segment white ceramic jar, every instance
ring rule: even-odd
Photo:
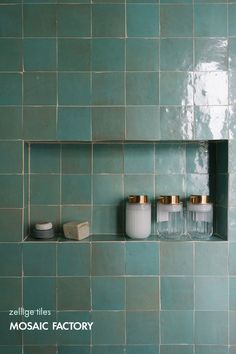
[[[213,232],[213,205],[209,201],[209,196],[203,195],[191,195],[189,200],[187,204],[187,232],[190,237],[194,239],[208,239],[212,236]]]
[[[150,235],[151,231],[151,206],[146,195],[131,195],[128,197],[128,201],[126,205],[126,233],[130,238],[137,239],[141,239],[146,238]]]

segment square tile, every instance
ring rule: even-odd
[[[22,142],[20,141],[0,141],[0,152],[1,158],[0,173],[22,173]]]
[[[195,243],[195,271],[196,275],[212,275],[219,276],[228,274],[228,247],[226,243],[207,243]]]
[[[127,312],[126,319],[126,329],[127,343],[128,345],[133,344],[147,344],[151,345],[159,343],[159,313],[154,311],[145,311],[143,312],[139,311],[134,312]]]
[[[56,9],[55,5],[49,4],[31,4],[27,5],[24,5],[24,37],[56,37]]]
[[[90,295],[90,282],[89,277],[57,277],[57,282],[58,310],[91,310]]]
[[[60,146],[56,144],[31,144],[30,149],[30,167],[31,173],[59,173],[60,171]]]
[[[234,329],[236,324],[236,312],[234,311],[230,311],[229,316],[229,344],[232,345],[232,344],[234,345],[236,344],[236,340],[235,331]]]
[[[159,281],[158,277],[127,277],[126,282],[126,310],[130,311],[141,310],[159,310]]]
[[[158,73],[147,73],[144,72],[140,73],[126,73],[126,101],[127,105],[157,105],[159,102],[159,78]]]
[[[228,101],[228,77],[226,72],[210,72],[206,73],[196,73],[194,77],[194,84],[196,89],[194,96],[194,101],[196,105],[227,105]],[[215,91],[215,87],[219,87],[219,90]]]
[[[123,201],[123,179],[122,175],[94,175],[93,178],[93,201],[94,205],[104,204],[111,204],[116,205]]]
[[[161,345],[160,348],[160,354],[193,354],[193,350],[194,346],[188,345]]]
[[[63,330],[59,332],[57,339],[59,345],[59,349],[61,345],[66,346],[64,347],[68,349],[72,349],[71,345],[77,345],[79,346],[79,350],[81,350],[81,354],[87,354],[87,352],[83,353],[81,349],[85,347],[85,345],[89,347],[91,334],[90,331],[76,331],[78,330],[64,331]],[[58,320],[61,322],[73,321],[75,322],[80,321],[80,322],[84,321],[89,322],[91,321],[91,316],[89,312],[87,311],[63,311],[58,313]],[[65,351],[65,354],[70,354],[75,353],[66,353]],[[60,353],[61,354],[64,352]]]
[[[56,245],[52,244],[39,244],[23,243],[23,268],[24,276],[56,276]]]
[[[58,37],[89,37],[91,34],[91,16],[90,5],[84,5],[86,4],[80,5],[74,4],[66,5],[68,4],[63,4],[58,6],[57,15],[57,33]]]
[[[24,71],[56,71],[56,39],[44,38],[25,38],[23,43],[24,47],[23,46],[24,54]]]
[[[159,6],[156,4],[127,4],[127,33],[128,37],[159,37]]]
[[[125,278],[119,277],[92,277],[92,306],[93,310],[125,310]]]
[[[126,38],[126,71],[158,71],[159,67],[159,39],[135,38]]]
[[[90,144],[62,144],[61,149],[62,147],[62,156],[61,154],[62,160],[62,173],[65,174],[91,173],[91,155],[92,151],[91,146]]]
[[[58,276],[90,276],[90,245],[86,244],[80,244],[60,243],[57,248],[57,258]]]
[[[160,14],[160,28],[162,37],[192,37],[193,33],[193,28],[192,24],[193,22],[192,5],[161,5]]]
[[[159,275],[159,244],[154,244],[147,242],[141,242],[143,243],[135,242],[130,243],[126,243],[126,275]],[[142,259],[142,262],[139,260]]]
[[[7,5],[1,6],[0,21],[0,37],[21,37],[22,33],[22,14],[21,5],[20,5],[14,4],[16,5]]]
[[[24,107],[23,116],[23,133],[24,139],[29,140],[56,140],[56,107]]]
[[[225,277],[207,277],[196,277],[195,282],[195,304],[196,310],[204,310],[208,311],[213,310],[222,311],[228,309],[228,293],[229,295],[228,286],[228,279]]]
[[[232,207],[228,208],[228,240],[231,241],[236,241],[236,219],[235,217],[236,213],[236,209],[235,207]]]
[[[184,71],[188,71],[192,70],[193,66],[193,43],[192,39],[163,38],[160,42],[160,70],[165,71],[173,71],[177,70]]]
[[[92,262],[92,275],[98,275],[96,276],[107,275],[115,276],[119,275],[123,275],[125,271],[124,253],[125,251],[124,244],[120,243],[115,244],[109,243],[104,243],[102,244],[92,244],[92,255],[93,253]]]
[[[228,340],[228,313],[225,311],[195,311],[195,340],[196,344],[212,344],[210,345],[218,344],[220,345],[227,344]]]
[[[172,143],[168,144],[157,143],[156,145],[155,143],[155,166],[156,174],[163,174],[163,170],[166,174],[181,174],[185,173],[186,165],[186,152],[185,145],[181,144],[176,144]]]
[[[124,105],[124,73],[113,72],[111,73],[92,73],[92,101],[93,105]]]
[[[124,71],[125,67],[125,43],[124,39],[96,38],[92,40],[92,71]]]
[[[0,106],[3,105],[7,106],[16,105],[21,105],[22,103],[22,76],[21,74],[13,73],[0,73],[0,85],[1,89],[0,94]]]
[[[236,256],[235,258],[236,252],[236,243],[231,243],[229,249],[229,274],[232,275],[236,275]]]
[[[89,107],[59,107],[58,114],[57,137],[59,140],[76,141],[78,140],[83,141],[91,141],[91,112]]]
[[[0,305],[0,310],[3,311],[8,311],[11,309],[16,309],[21,306],[22,302],[22,290],[21,279],[20,277],[14,278],[15,277],[8,278],[4,277],[6,278],[0,278],[0,294],[1,292],[0,300],[1,298]],[[0,342],[4,344],[2,341]],[[5,327],[4,325],[3,328]]]
[[[228,35],[231,36],[235,36],[236,34],[235,24],[236,14],[236,4],[229,4],[228,7],[228,12],[229,16],[228,21]]]
[[[125,6],[121,4],[94,4],[92,10],[93,25],[92,34],[95,37],[124,37],[125,33]]]
[[[196,71],[220,71],[228,69],[228,41],[226,38],[222,39],[214,38],[195,38],[195,50],[194,54],[195,68]]]
[[[171,194],[172,195],[179,195],[181,199],[182,198],[185,198],[186,190],[185,192],[186,180],[186,176],[183,174],[169,174],[163,175],[165,174],[161,175],[156,175],[155,180],[155,189],[157,192],[158,196]]]
[[[48,205],[60,204],[60,176],[58,175],[40,175],[34,174],[36,175],[31,175],[31,179],[30,194],[31,204]]]
[[[98,312],[94,311],[92,314],[92,321],[96,324],[93,328],[92,335],[92,343],[101,345],[102,344],[125,344],[125,314],[123,311],[119,311],[113,312],[115,311]]]
[[[0,253],[0,276],[21,276],[22,274],[21,268],[22,258],[21,252],[22,250],[21,244],[17,243],[3,243],[5,244],[1,244]]]
[[[57,101],[56,85],[56,73],[24,73],[24,78],[23,76],[24,84],[23,82],[24,88],[24,105],[56,105]]]
[[[161,310],[193,310],[194,304],[194,283],[192,277],[161,277]]]
[[[161,242],[160,247],[160,275],[193,275],[193,245],[190,243],[165,242]]]
[[[22,208],[23,206],[23,182],[22,175],[1,175],[0,178],[0,207],[3,208]]]
[[[188,196],[195,193],[201,195],[208,195],[210,194],[209,187],[209,175],[207,174],[187,174],[186,179],[186,195]]]
[[[22,109],[19,107],[0,107],[0,138],[3,139],[18,139],[22,137]]]
[[[125,109],[122,107],[93,107],[92,110],[92,132],[93,140],[99,141],[100,140],[123,140],[125,136]]]
[[[229,69],[235,70],[236,68],[236,39],[234,38],[229,38],[228,41],[228,51]]]
[[[4,38],[4,39],[0,38],[0,50],[1,54],[0,61],[0,70],[3,71],[21,71],[22,69],[22,43],[21,39]]]
[[[228,75],[229,85],[229,104],[235,104],[236,100],[235,98],[236,88],[236,71],[229,71],[229,77]]]
[[[64,106],[68,105],[73,106],[86,105],[90,105],[91,101],[90,75],[89,73],[59,73],[58,80],[58,104]]]
[[[58,39],[58,70],[65,71],[89,71],[90,69],[91,48],[91,44],[89,39],[73,39],[68,38],[64,39]]]
[[[112,144],[108,143],[110,144],[94,144],[93,147],[93,172],[96,173],[123,173],[124,169],[123,164],[123,148],[121,144]]]
[[[154,197],[154,176],[152,175],[125,175],[124,178],[124,194],[126,198],[130,195],[134,195],[143,194],[148,196],[149,200],[152,200]]]
[[[229,277],[229,309],[232,310],[236,310],[236,295],[235,297],[236,291],[236,277]]]
[[[47,309],[54,310],[56,306],[56,283],[55,278],[51,277],[24,277],[23,281],[24,301],[23,301],[25,309],[34,309],[42,307],[42,308]]]
[[[162,72],[160,75],[160,105],[193,105],[193,80],[192,73],[184,72]]]
[[[227,6],[223,4],[200,4],[194,6],[195,28],[195,36],[200,37],[222,37],[227,36]]]
[[[123,233],[124,229],[124,217],[123,206],[118,206],[120,207],[108,205],[110,206],[94,206],[93,209],[93,234],[119,234]]]
[[[198,174],[204,173],[208,173],[209,167],[209,152],[208,143],[199,142],[197,143],[186,144],[186,172],[189,173],[200,173]]]
[[[183,343],[188,344],[192,344],[194,340],[193,325],[193,311],[162,311],[160,317],[161,315],[161,344],[179,344]]]
[[[150,173],[150,174],[154,173],[154,145],[152,144],[125,144],[124,147],[124,171],[126,174],[145,173]]]
[[[1,226],[0,235],[0,242],[21,242],[22,238],[22,209],[0,209],[0,222]]]
[[[160,126],[159,109],[157,106],[153,107],[135,107],[126,107],[126,140],[157,140],[160,136]]]
[[[91,226],[91,211],[92,207],[90,206],[72,206],[64,205],[63,207],[62,205],[61,216],[61,223],[69,222],[69,221],[77,219],[79,214],[81,220],[85,220],[89,222]]]
[[[91,176],[89,175],[63,175],[62,178],[62,190],[61,203],[64,204],[90,204],[91,202]]]
[[[229,135],[229,139],[234,139],[236,136],[236,122],[235,117],[236,111],[234,106],[229,106],[228,118],[229,122],[228,121]]]

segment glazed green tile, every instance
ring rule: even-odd
[[[126,112],[126,140],[157,140],[160,135],[160,125],[159,110],[157,106],[155,107],[127,107]]]
[[[193,105],[193,81],[192,74],[187,72],[162,72],[160,75],[160,105]]]
[[[64,4],[62,5],[58,5],[57,16],[57,33],[58,37],[89,37],[91,32],[91,16],[90,5],[77,5],[73,4],[68,5]]]
[[[101,345],[104,344],[125,344],[125,313],[122,311],[118,311],[114,312],[112,311],[100,312],[94,311],[92,314],[92,321],[96,324],[93,328],[92,335],[92,343]]]
[[[60,177],[59,175],[33,174],[32,174],[30,178],[30,196],[31,204],[48,205],[59,204],[60,202]]]
[[[124,178],[124,193],[126,198],[130,195],[136,195],[141,194],[148,195],[149,199],[152,199],[154,196],[154,185],[153,187],[154,181],[154,176],[152,175],[138,175],[132,174],[134,175],[125,175]]]
[[[123,148],[121,144],[94,144],[93,147],[93,172],[96,173],[122,173],[124,169],[123,164]]]
[[[20,141],[0,141],[0,152],[1,158],[0,173],[22,173],[22,142]]]
[[[19,107],[0,107],[0,138],[3,139],[18,139],[22,137],[22,109]]]
[[[229,253],[229,274],[232,275],[236,275],[236,256],[235,258],[236,252],[236,243],[232,243],[230,244]]]
[[[92,33],[94,37],[124,37],[125,33],[125,6],[121,4],[94,4],[92,9],[92,13],[93,23]]]
[[[0,337],[1,345],[10,345],[12,346],[17,345],[21,345],[22,341],[22,335],[21,331],[9,331],[10,324],[12,321],[12,317],[10,317],[8,311],[6,312],[0,312],[0,322],[1,330]],[[14,318],[16,322],[20,322],[23,318],[20,316],[15,316]],[[13,352],[9,350],[9,353],[10,354],[18,354],[18,347],[15,348],[17,349]],[[8,353],[7,350],[5,353],[5,351],[1,353],[3,354]],[[21,347],[21,351],[22,353],[22,349]],[[6,347],[1,347],[4,348]]]
[[[24,349],[24,353],[27,354],[39,354],[43,352],[45,354],[57,354],[57,347],[55,346],[25,346]]]
[[[56,246],[55,244],[23,243],[23,268],[24,276],[56,276]]]
[[[21,39],[14,39],[6,38],[4,39],[0,38],[0,49],[1,53],[0,62],[0,70],[3,71],[21,71],[22,69],[22,43]]]
[[[0,310],[3,311],[8,311],[12,309],[17,309],[22,303],[22,293],[21,278],[19,277],[14,277],[8,278],[4,277],[6,278],[0,278],[0,291],[1,295],[0,297],[1,301],[0,302]]]
[[[236,241],[236,216],[235,218],[236,212],[236,208],[234,207],[229,207],[228,210],[228,240],[231,241]]]
[[[89,175],[63,175],[62,178],[62,188],[61,203],[64,204],[90,204],[91,202],[91,176]]]
[[[206,275],[217,276],[228,275],[228,261],[227,263],[228,255],[228,247],[226,243],[196,243],[195,246],[195,274],[204,276]]]
[[[58,334],[57,339],[57,343],[64,346],[65,345],[68,350],[70,349],[72,345],[79,345],[79,348],[81,348],[80,346],[86,345],[90,345],[90,341],[91,333],[90,331],[76,331],[78,330],[65,331],[61,330]],[[82,311],[63,311],[58,313],[58,320],[63,323],[64,322],[71,322],[69,321],[77,322],[77,321],[81,322],[85,321],[87,322],[91,322],[91,316],[89,312],[87,310],[86,312]],[[77,350],[75,353],[68,351],[69,352],[64,354],[75,354],[79,352]],[[87,354],[87,352],[83,353]]]
[[[159,6],[156,4],[127,4],[127,33],[128,37],[159,37]]]
[[[126,317],[126,332],[127,344],[147,344],[151,345],[159,343],[159,313],[154,311],[145,311],[143,312],[139,311],[134,312],[127,312]]]
[[[153,310],[159,310],[159,281],[158,277],[128,277],[126,280],[126,310],[131,311],[140,310],[138,311],[144,310],[148,311]]]
[[[145,173],[154,173],[154,145],[152,144],[125,144],[124,147],[124,171],[126,174]]]
[[[92,277],[92,283],[91,287],[92,295],[92,306],[93,310],[124,310],[125,306],[125,278],[119,277]]]
[[[32,4],[28,5],[24,5],[24,37],[56,37],[56,9],[55,5],[47,4]]]
[[[164,106],[160,108],[160,120],[161,140],[189,140],[193,139],[194,126],[194,122],[193,111],[191,107],[178,107]]]
[[[21,37],[22,33],[22,14],[21,5],[1,5],[0,20],[0,37]]]
[[[233,345],[231,344],[236,345],[236,341],[235,330],[234,330],[236,323],[236,312],[234,311],[230,311],[229,314],[229,344],[231,345]]]
[[[21,354],[22,352],[22,348],[19,346],[10,345],[8,346],[1,346],[0,349],[0,353],[3,354]]]
[[[214,4],[216,5],[208,4],[203,4],[199,5],[194,5],[194,17],[195,21],[194,26],[195,36],[200,37],[222,37],[227,36],[227,6],[222,4]]]
[[[222,163],[224,167],[224,170],[219,172],[223,172],[226,173],[227,171],[227,166],[228,168],[228,172],[231,173],[235,173],[236,171],[236,165],[234,157],[236,153],[236,141],[234,140],[229,140],[227,145],[227,149],[226,148],[221,152],[220,161],[223,161],[222,160],[222,158],[227,156],[227,150],[228,148],[228,162],[226,157],[226,159],[225,165],[223,162]]]
[[[193,27],[192,25],[193,21],[192,6],[190,5],[161,5],[160,14],[160,29],[162,37],[192,37],[193,31]]]
[[[160,354],[193,354],[193,349],[194,347],[190,345],[161,345],[160,348]]]
[[[122,175],[94,175],[93,178],[93,201],[94,205],[105,204],[109,205],[110,204],[112,205],[116,205],[123,201],[123,180]]]
[[[62,148],[62,156],[61,154],[62,160],[61,159],[62,166],[62,172],[63,174],[84,173],[90,173],[91,171],[91,145],[85,144],[63,144],[61,148]]]
[[[49,144],[31,144],[30,149],[30,167],[31,173],[59,173],[60,171],[60,147],[59,145]]]
[[[107,242],[107,243],[92,244],[92,255],[93,253],[92,262],[92,275],[101,276],[109,275],[113,276],[124,275],[125,269],[125,249],[124,244],[120,243],[115,243],[117,244]]]
[[[58,104],[64,106],[69,105],[73,106],[78,105],[89,105],[91,100],[90,83],[90,73],[59,73],[58,80]]]
[[[72,220],[76,220],[83,221],[85,220],[89,222],[91,226],[91,206],[62,206],[61,211],[61,223],[68,222]],[[91,232],[93,231],[90,228]]]
[[[209,346],[200,345],[202,346],[198,345],[200,346],[195,346],[195,353],[198,354],[203,354],[207,352],[209,354],[228,354],[228,347],[226,346],[213,346],[207,345]]]
[[[56,39],[46,38],[25,38],[23,43],[24,55],[24,71],[56,71]]]
[[[55,228],[55,231],[58,232],[60,227],[60,205],[56,206],[38,205],[37,206],[31,205],[30,208],[30,223],[32,228],[35,224],[41,220],[50,220]]]
[[[186,195],[188,196],[195,193],[195,194],[204,195],[209,195],[209,175],[207,174],[187,174],[186,179]]]
[[[235,298],[236,290],[236,277],[229,277],[229,309],[232,310],[236,310],[236,296]]]
[[[21,276],[22,273],[21,268],[21,261],[22,263],[21,254],[21,245],[18,243],[5,243],[0,245],[0,276]]]
[[[122,346],[116,346],[106,345],[104,346],[93,346],[92,349],[92,354],[108,354],[112,352],[114,354],[123,354],[125,349],[124,348],[126,347]]]
[[[208,72],[206,73],[196,73],[194,76],[194,83],[195,87],[194,102],[197,105],[228,105],[228,77],[227,72]],[[218,87],[218,90],[215,90],[215,87]]]
[[[228,48],[229,54],[228,52],[229,69],[235,70],[236,68],[236,39],[234,38],[229,38],[228,41]]]
[[[21,208],[23,205],[23,180],[21,175],[1,175],[0,178],[0,207],[3,208]]]
[[[230,346],[229,349],[229,354],[235,354],[236,352],[236,346]],[[225,353],[227,354],[227,352]],[[220,354],[220,353],[219,352],[219,354]]]
[[[0,242],[20,242],[22,239],[22,209],[0,209],[0,222],[1,226],[0,233]]]
[[[56,306],[56,282],[54,277],[24,277],[23,282],[23,289],[24,297],[23,301],[25,309],[32,309],[41,308],[47,309],[54,310]]]
[[[24,105],[56,105],[57,98],[56,97],[56,73],[24,73]]]
[[[90,346],[61,346],[59,347],[58,348],[58,354],[74,354],[78,353],[78,351],[82,354],[90,354]]]
[[[161,277],[161,310],[193,310],[194,304],[194,283],[192,277]]]
[[[227,39],[209,38],[195,38],[195,49],[194,53],[195,66],[195,70],[200,71],[218,71],[227,70],[228,66],[228,52],[227,54],[228,47],[228,43]]]
[[[228,311],[195,311],[195,343],[198,344],[212,344],[210,345],[218,344],[220,345],[227,344],[228,340]]]
[[[126,101],[127,105],[157,105],[159,102],[159,97],[158,93],[159,89],[159,81],[157,72],[149,73],[141,72],[143,73],[126,73]]]
[[[92,40],[92,71],[124,71],[125,67],[125,43],[124,39],[96,38]]]
[[[60,107],[58,111],[58,115],[57,138],[60,140],[69,140],[67,141],[74,140],[89,141],[91,138],[91,117],[90,108],[80,107]]]
[[[125,136],[125,109],[121,107],[93,107],[92,110],[92,132],[93,140],[123,140]]]
[[[128,38],[126,41],[126,71],[157,71],[159,67],[159,39],[135,38]]]
[[[166,144],[158,143],[160,144],[155,144],[155,168],[156,174],[181,174],[185,173],[186,167],[186,154],[185,145],[181,144],[169,143],[171,144]]]
[[[229,139],[235,139],[236,135],[236,122],[235,117],[236,111],[234,106],[229,106],[229,115],[228,119],[229,119],[228,125],[229,129]]]
[[[191,344],[194,342],[193,315],[193,311],[185,311],[182,310],[178,311],[162,311],[160,315],[161,321],[161,344],[179,344],[183,343],[187,344]]]
[[[159,275],[159,244],[152,244],[148,242],[139,243],[139,242],[126,243],[126,275]],[[140,263],[140,257],[144,260]]]
[[[129,354],[144,354],[142,353],[151,354],[159,354],[159,346],[151,345],[140,345],[134,346],[136,345],[126,346],[126,353]]]
[[[221,311],[228,310],[228,298],[229,294],[228,289],[228,279],[225,277],[209,277],[203,276],[205,277],[196,277],[195,282],[195,306],[196,310],[202,310],[211,311],[209,310]]]
[[[13,73],[1,73],[0,76],[0,85],[1,89],[0,94],[0,105],[9,105],[7,106],[16,105],[21,105],[22,101],[22,76],[21,74]]]
[[[161,242],[160,247],[160,275],[193,275],[193,244],[185,242],[181,243],[175,242],[169,243],[171,242]]]
[[[216,206],[215,211],[215,217],[216,223],[215,228],[216,234],[218,234],[223,240],[227,240],[227,235],[228,221],[228,215],[227,208],[219,206]]]
[[[91,306],[90,301],[90,282],[89,277],[59,277],[57,280],[58,310],[90,310]]]
[[[23,135],[26,140],[55,140],[56,136],[56,107],[25,107],[23,113]]]
[[[158,194],[158,196],[163,195],[178,195],[182,198],[186,197],[185,196],[186,175],[182,174],[159,174],[161,175],[156,175],[155,180],[155,186],[156,194]]]
[[[235,36],[236,34],[235,24],[236,16],[236,4],[229,4],[228,7],[228,35],[231,36]]]
[[[111,206],[94,206],[93,209],[93,234],[118,234],[123,232],[123,218],[124,220],[123,211],[123,207]]]
[[[208,173],[209,167],[209,156],[208,145],[200,142],[201,143],[197,143],[187,144],[186,147],[186,172],[189,173]]]
[[[173,71],[177,70],[188,71],[192,70],[193,66],[193,41],[189,39],[165,38],[160,41],[160,70],[165,71]]]
[[[113,72],[111,73],[92,73],[92,101],[93,105],[124,105],[124,73],[119,73]]]
[[[57,250],[57,274],[60,276],[90,276],[90,245],[86,244],[73,244],[59,243]]]
[[[65,39],[58,39],[58,70],[65,71],[89,71],[90,69],[91,46],[90,39],[73,39],[67,38]]]
[[[49,320],[48,330],[25,331],[24,333],[23,342],[24,340],[24,345],[41,346],[56,345],[57,340],[57,334],[56,332],[52,330],[50,321],[51,323],[52,322],[56,321],[56,315],[55,311],[51,311],[50,320],[48,316],[31,315],[29,318],[25,319],[25,322],[43,322],[46,320]],[[36,305],[35,307],[34,307],[36,310]]]
[[[225,106],[220,107],[218,106],[200,106],[195,108],[195,138],[205,140],[210,139],[208,140],[219,139],[228,139],[228,108]]]
[[[236,71],[230,71],[229,74],[229,104],[233,104],[232,105],[236,103]]]

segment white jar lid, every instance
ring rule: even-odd
[[[36,224],[35,225],[35,229],[37,230],[41,230],[41,231],[45,230],[49,230],[53,228],[53,226],[51,222],[40,222]]]

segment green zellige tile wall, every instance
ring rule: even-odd
[[[94,0],[50,0],[0,0],[0,269],[0,354],[227,354],[236,354],[236,197],[236,1],[216,0],[142,0]],[[167,154],[174,168],[162,179],[150,159],[149,149],[136,144],[123,146],[111,144],[106,149],[107,156],[117,157],[106,166],[103,147],[92,147],[95,158],[91,167],[89,146],[78,149],[56,145],[52,148],[45,144],[40,165],[40,153],[32,159],[30,169],[34,174],[30,187],[33,195],[28,194],[28,152],[23,147],[23,140],[31,141],[174,140],[229,140],[229,175],[224,167],[225,156],[224,147],[218,151],[222,162],[215,171],[218,206],[216,228],[219,232],[225,229],[228,211],[228,242],[107,242],[98,237],[97,242],[73,243],[22,243],[23,235],[28,233],[29,214],[32,222],[45,214],[57,223],[79,215],[88,218],[92,207],[99,227],[103,215],[111,215],[112,226],[117,216],[117,208],[111,206],[134,186],[139,190],[144,184],[144,175],[148,191],[165,186],[173,177],[174,171],[185,176],[176,177],[176,186],[180,187],[182,181],[191,188],[199,185],[196,175],[204,174],[205,169],[195,172],[190,153],[185,154],[187,173],[176,159],[159,145],[155,146],[155,166],[164,165],[162,158]],[[97,324],[92,334],[62,333],[55,337],[52,333],[15,333],[11,335],[7,328],[9,321],[8,310],[20,306],[35,308],[42,306],[52,310],[51,319],[62,321],[93,321]],[[93,191],[95,204],[90,204],[89,184],[101,185],[101,180],[105,186],[117,185],[115,190],[108,189],[106,203],[97,189]],[[51,187],[46,201],[40,193],[49,183]],[[229,179],[229,200],[225,199],[227,174]],[[120,181],[123,177],[125,182],[121,195]],[[63,184],[62,194],[60,190],[60,178]],[[155,178],[156,184],[149,184]]]

